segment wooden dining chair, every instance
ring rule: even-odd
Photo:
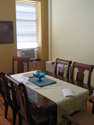
[[[15,56],[15,58],[13,55],[12,62],[12,74],[17,73],[21,73],[25,71],[25,67],[27,72],[28,70],[29,72],[29,62],[30,62],[29,58],[24,57],[26,58],[23,57],[19,57]],[[17,70],[16,68],[17,66]],[[15,70],[16,70],[16,71],[15,72]]]
[[[0,89],[1,95],[3,98],[5,110],[5,118],[7,118],[8,110],[8,106],[9,104],[12,108],[12,101],[10,95],[10,89],[8,85],[8,83],[5,77],[5,75],[2,71],[0,74]]]
[[[4,102],[5,110],[5,118],[7,118],[8,112],[8,107],[10,106],[12,110],[12,114],[13,118],[12,121],[13,123],[11,124],[16,125],[16,115],[18,111],[18,107],[16,99],[16,92],[14,84],[14,83],[17,81],[13,79],[8,75],[4,73],[2,73],[0,74],[0,78],[1,90],[3,91],[1,91]],[[10,88],[11,85],[11,90]]]
[[[91,76],[93,69],[93,65],[85,64],[77,62],[73,62],[72,68],[71,81],[72,83],[77,85],[88,89],[91,94],[92,92],[92,91],[94,88],[91,87]]]
[[[18,111],[19,117],[19,125],[22,125],[23,118],[29,125],[46,125],[48,122],[48,118],[44,116],[46,115],[41,115],[38,111],[38,109],[33,111],[33,107],[31,106],[29,102],[26,88],[24,84],[21,83],[17,86],[16,90],[16,94],[17,100],[19,107],[19,113]]]
[[[94,125],[94,114],[90,114],[92,113],[85,111],[81,111],[79,112],[78,112],[72,115],[69,115],[65,113],[63,113],[62,117],[63,118],[61,119],[65,119],[67,123],[67,125]],[[60,125],[63,125],[63,120],[62,121]]]
[[[56,78],[58,78],[65,81],[69,81],[69,74],[70,68],[72,61],[68,60],[64,60],[64,59],[57,58],[56,61],[55,69],[55,73],[54,73]]]

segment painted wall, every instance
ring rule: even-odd
[[[56,57],[60,57],[64,58],[78,61],[91,64],[94,64],[94,0],[52,0],[51,10],[51,15],[50,20],[52,17],[52,20],[50,22],[50,29],[53,31],[50,33],[52,37],[49,39],[53,42],[49,44],[52,44],[52,53],[50,53],[50,55],[52,54],[52,58],[55,59]]]
[[[48,0],[41,0],[41,54],[40,55],[43,60],[48,60]]]
[[[12,70],[12,56],[15,55],[16,55],[16,22],[15,7],[15,0],[0,0],[0,20],[4,20],[13,21],[14,31],[14,40],[12,44],[0,44],[0,71],[7,72],[5,73],[10,73]],[[48,0],[38,0],[41,1],[41,29],[42,27],[41,34],[41,41],[40,56],[42,59],[47,60],[48,58]]]
[[[15,0],[0,0],[0,22],[1,20],[6,21],[13,21],[14,33],[14,41],[11,41],[14,43],[10,44],[0,44],[0,71],[6,72],[8,72],[6,73],[11,72],[12,66],[11,67],[12,60],[12,56],[16,54],[16,36],[15,21]]]

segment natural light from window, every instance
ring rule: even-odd
[[[17,36],[17,49],[27,49],[34,48],[38,47],[38,25],[37,10],[37,4],[35,1],[34,3],[30,2],[16,2],[16,20]]]

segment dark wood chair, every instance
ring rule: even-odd
[[[8,112],[8,107],[10,106],[12,110],[13,122],[12,120],[13,124],[14,125],[16,124],[16,116],[18,109],[16,98],[15,89],[14,85],[14,81],[12,81],[11,78],[10,80],[8,75],[4,73],[0,73],[0,80],[1,94],[3,98],[4,102],[5,110],[5,118],[7,118]],[[11,90],[10,88],[11,85]]]
[[[10,106],[12,110],[13,122],[12,120],[13,124],[14,125],[16,124],[16,115],[19,109],[17,104],[16,97],[16,92],[15,85],[17,84],[19,83],[15,80],[11,80],[13,79],[8,75],[4,73],[0,73],[0,80],[1,94],[3,98],[4,102],[5,110],[5,118],[7,118],[8,112],[8,107]],[[11,90],[10,88],[11,85]],[[14,84],[15,82],[16,84]]]
[[[94,114],[94,94],[93,96],[89,96],[88,100],[92,105],[92,114]]]
[[[66,120],[67,124],[68,125],[94,125],[94,114],[91,113],[86,111],[82,111],[78,112],[72,115],[69,115],[65,113],[63,113],[62,118]],[[62,121],[60,125],[63,125],[63,121]]]
[[[55,72],[55,77],[65,81],[69,81],[69,74],[70,68],[72,61],[62,59],[58,58],[56,59]]]
[[[44,116],[46,115],[41,115],[41,113],[37,110],[39,109],[35,110],[35,109],[32,104],[32,107],[29,102],[26,88],[24,85],[25,84],[20,83],[17,87],[16,90],[16,94],[17,100],[19,107],[19,113],[18,111],[19,115],[19,125],[23,125],[22,124],[23,119],[29,123],[29,125],[42,125],[46,124],[44,125],[48,124],[48,118]]]
[[[25,66],[26,64],[26,71],[29,71],[29,65],[30,59],[25,57],[26,58],[22,57],[18,57],[16,56],[14,57],[13,55],[12,62],[12,72],[14,75],[15,71],[16,68],[14,67],[17,67],[16,73],[20,73],[24,72]]]
[[[5,118],[7,118],[8,110],[8,106],[9,104],[12,108],[12,101],[10,95],[10,88],[9,88],[7,80],[5,78],[5,74],[1,72],[0,75],[0,91],[2,98],[3,96],[5,110]]]
[[[72,83],[77,85],[88,89],[91,94],[93,89],[91,86],[91,76],[93,69],[93,65],[85,64],[77,62],[73,62],[72,68],[71,81]],[[85,82],[85,78],[86,76],[87,80]],[[87,74],[84,73],[87,71]]]

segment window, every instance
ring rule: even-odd
[[[17,30],[17,49],[27,49],[34,48],[38,47],[38,38],[39,40],[38,36],[39,38],[38,33],[38,2],[33,2],[27,1],[27,2],[23,0],[24,1],[17,1],[16,4],[16,24],[17,28],[16,26]]]

